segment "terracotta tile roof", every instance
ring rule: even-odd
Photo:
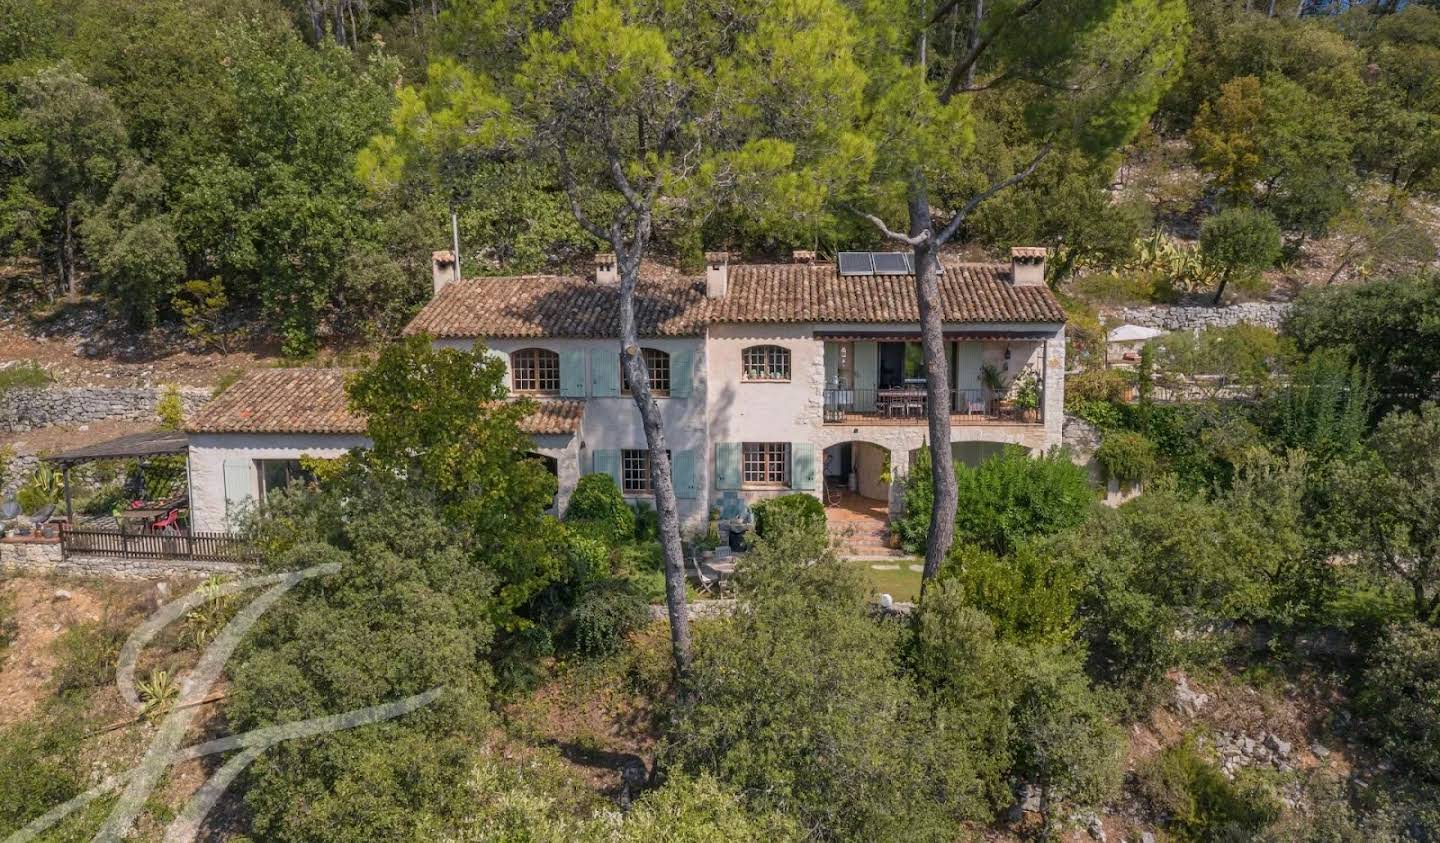
[[[618,288],[575,277],[555,276],[518,276],[468,279],[445,286],[405,329],[405,334],[426,333],[436,337],[531,337],[552,336],[599,338],[618,336]],[[703,333],[704,283],[688,278],[658,278],[637,284],[636,315],[639,332],[644,336],[697,336]]]
[[[346,378],[353,369],[263,369],[249,372],[219,396],[204,406],[189,423],[187,430],[197,433],[262,433],[365,434],[365,418],[349,410],[344,387]],[[585,406],[584,400],[547,400],[538,402],[537,410],[521,421],[521,431],[533,435],[571,434],[579,429]]]
[[[711,323],[902,323],[919,321],[912,276],[838,276],[833,263],[805,264],[729,265],[729,290],[723,298],[706,299],[702,279],[655,276],[641,281],[637,291],[637,317],[641,336],[697,336]],[[405,329],[405,334],[424,333],[446,338],[495,337],[557,337],[598,338],[618,336],[617,289],[574,276],[519,276],[470,279],[446,286]],[[1046,286],[1011,286],[1009,265],[948,263],[940,281],[946,322],[972,323],[1065,322],[1065,314],[1054,296]]]
[[[366,429],[364,419],[349,410],[343,385],[350,370],[338,369],[299,368],[295,369],[259,369],[247,373],[217,397],[202,407],[189,422],[188,430],[199,433],[314,433],[363,434]]]

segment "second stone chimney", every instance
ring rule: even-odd
[[[458,264],[454,254],[449,250],[440,250],[432,252],[432,267],[433,295],[438,295],[445,285],[458,280]]]
[[[597,253],[594,258],[595,268],[595,275],[594,279],[597,284],[612,286],[618,286],[619,279],[616,255],[612,253]]]
[[[705,276],[706,284],[706,295],[710,298],[722,298],[728,293],[728,251],[717,251],[705,253],[706,266]]]
[[[1012,286],[1044,286],[1048,251],[1045,247],[1015,246],[1011,250]]]

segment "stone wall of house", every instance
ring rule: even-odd
[[[1209,327],[1227,327],[1244,323],[1278,329],[1289,315],[1293,305],[1285,302],[1253,302],[1220,307],[1192,306],[1155,306],[1123,309],[1118,316],[1123,322],[1167,331],[1194,330]]]
[[[56,425],[72,425],[107,420],[143,421],[156,419],[156,405],[166,392],[164,387],[50,387],[12,390],[0,398],[0,432],[19,432]],[[180,388],[180,396],[187,414],[194,412],[210,398],[210,391],[202,388]]]
[[[0,455],[9,457],[8,463],[0,464],[0,499],[7,499],[14,494],[19,488],[35,471],[39,464],[40,460],[38,456],[32,453],[19,453],[11,455]]]
[[[98,556],[74,556],[63,558],[60,543],[56,540],[10,538],[0,540],[0,570],[59,575],[97,577],[116,579],[165,579],[179,577],[201,577],[242,574],[257,570],[252,566],[229,562],[143,559],[126,559]]]

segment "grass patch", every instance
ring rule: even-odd
[[[48,371],[35,361],[24,361],[0,370],[0,396],[13,389],[32,388],[42,387],[50,383],[52,378]]]
[[[846,563],[857,567],[861,572],[866,585],[877,593],[888,593],[898,602],[913,602],[919,599],[921,580],[921,573],[910,569],[910,565],[920,565],[924,560],[917,558],[899,558],[882,562],[854,561]],[[872,565],[898,565],[898,570],[876,570]]]

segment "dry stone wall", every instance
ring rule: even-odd
[[[1125,308],[1120,313],[1120,318],[1126,323],[1168,331],[1195,330],[1210,327],[1227,327],[1244,323],[1279,329],[1289,314],[1293,306],[1284,302],[1255,302],[1219,307],[1193,306],[1156,306],[1137,308]]]
[[[256,572],[257,567],[231,562],[178,560],[138,559],[74,555],[64,559],[59,541],[0,539],[0,569],[33,574],[94,577],[134,580],[243,574]]]
[[[20,432],[51,426],[80,424],[108,420],[146,421],[156,419],[156,405],[165,393],[164,387],[51,387],[45,388],[11,390],[0,397],[0,432]],[[181,388],[180,396],[187,414],[193,412],[209,400],[210,391],[199,388]]]

